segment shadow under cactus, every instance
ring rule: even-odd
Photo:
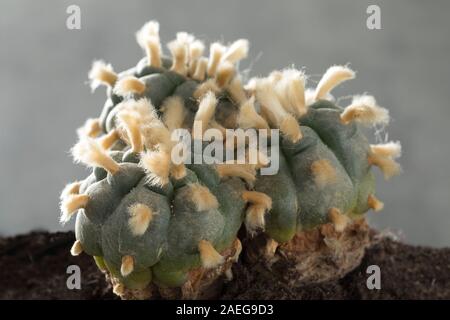
[[[450,248],[438,249],[407,245],[387,238],[376,239],[376,234],[372,234],[373,244],[367,249],[362,262],[356,269],[337,281],[298,287],[291,287],[272,278],[264,278],[247,265],[240,262],[233,267],[234,279],[224,287],[220,299],[450,299]],[[68,253],[75,237],[72,232],[61,233],[34,232],[29,234],[8,238],[0,238],[0,270],[4,270],[0,277],[0,299],[118,299],[113,293],[103,274],[99,271],[91,257],[84,254],[78,257],[73,257]],[[66,286],[66,267],[73,264],[80,266],[82,274],[82,290],[68,290]],[[366,288],[367,266],[377,264],[382,271],[381,290],[370,290]]]

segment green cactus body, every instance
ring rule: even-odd
[[[184,281],[189,270],[201,266],[197,245],[200,240],[210,241],[217,250],[224,250],[232,244],[242,223],[245,204],[240,195],[246,186],[238,177],[221,181],[214,168],[193,165],[185,177],[163,188],[149,184],[143,169],[131,162],[122,162],[120,172],[115,175],[108,174],[100,179],[87,178],[80,190],[90,196],[89,204],[77,214],[76,236],[87,254],[99,257],[111,273],[126,283],[131,282],[135,288],[140,280],[148,283],[153,268],[156,282],[168,286],[179,286]],[[155,214],[145,232],[136,236],[130,228],[130,215],[129,208],[136,203],[147,205]],[[199,211],[192,195],[192,184],[206,184],[219,203],[218,208]],[[120,271],[123,256],[134,256],[134,271],[125,277],[121,276]],[[199,179],[204,178],[205,182]]]
[[[64,190],[61,205],[67,219],[76,212],[76,242],[71,252],[77,254],[83,251],[93,256],[100,269],[106,270],[128,289],[141,289],[152,283],[162,287],[181,287],[190,279],[192,270],[215,268],[235,257],[221,255],[235,245],[239,229],[245,224],[251,234],[262,232],[278,243],[289,243],[297,234],[331,223],[340,232],[350,220],[361,217],[369,209],[380,209],[382,204],[375,197],[375,184],[371,166],[378,165],[388,177],[399,170],[393,159],[399,154],[399,144],[370,145],[360,128],[362,124],[386,122],[387,112],[368,97],[358,97],[345,109],[328,100],[328,93],[336,84],[355,76],[347,67],[331,67],[312,94],[304,91],[304,77],[302,72],[289,70],[272,74],[269,78],[252,80],[243,89],[234,63],[246,55],[246,48],[233,44],[229,48],[212,46],[208,67],[199,57],[195,62],[198,68],[182,72],[184,66],[189,69],[193,61],[181,60],[179,52],[196,41],[191,39],[187,43],[178,39],[171,48],[173,58],[160,57],[156,66],[150,64],[154,57],[143,58],[137,66],[116,75],[109,66],[97,65],[90,74],[91,80],[108,85],[107,99],[94,129],[88,127],[74,151],[75,158],[93,167],[93,173],[83,181]],[[167,156],[171,149],[166,140],[171,126],[161,120],[175,97],[181,107],[172,118],[179,118],[176,126],[192,132],[194,120],[200,120],[207,126],[223,130],[227,128],[281,128],[279,150],[269,156],[279,158],[279,171],[273,175],[263,175],[257,167],[228,164],[188,164],[176,167]],[[212,116],[201,117],[202,109],[213,97]],[[162,156],[147,166],[144,155],[147,151]],[[167,171],[164,179],[160,179],[159,167]],[[222,59],[217,60],[214,54],[220,51]],[[150,32],[147,25],[140,33]],[[146,107],[138,110],[138,101]]]

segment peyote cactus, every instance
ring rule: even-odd
[[[343,275],[359,263],[368,240],[368,230],[363,214],[370,209],[378,211],[384,206],[375,196],[374,176],[370,168],[377,165],[388,179],[401,169],[394,159],[400,155],[400,145],[397,141],[371,146],[361,130],[362,125],[388,124],[388,111],[378,106],[372,96],[356,96],[345,109],[334,102],[330,92],[338,83],[354,78],[354,72],[345,66],[334,66],[328,69],[314,90],[305,89],[306,76],[293,68],[272,72],[268,77],[250,79],[244,87],[237,63],[247,56],[248,42],[241,39],[228,46],[217,43],[211,44],[209,58],[203,57],[204,44],[187,33],[181,32],[168,45],[172,58],[163,57],[159,36],[159,23],[151,21],[135,34],[138,42],[147,54],[134,68],[116,74],[112,67],[100,61],[95,62],[89,75],[93,89],[102,84],[107,86],[107,100],[98,119],[90,119],[78,130],[79,140],[72,150],[75,160],[93,168],[91,175],[82,181],[69,184],[61,195],[61,222],[65,223],[76,214],[76,240],[71,251],[76,256],[83,251],[92,256],[113,284],[114,292],[124,298],[146,298],[150,297],[183,298],[211,297],[220,280],[231,277],[231,265],[238,260],[243,244],[249,261],[263,263],[272,272],[294,283],[325,280]],[[170,133],[181,128],[193,133],[193,141],[201,139],[205,128],[214,128],[221,132],[231,129],[280,129],[281,135],[279,141],[272,139],[268,143],[280,145],[267,155],[258,152],[257,163],[175,163],[171,156],[175,145]],[[269,164],[266,155],[279,160],[279,171],[272,175],[263,175],[260,170]],[[208,147],[204,143],[200,149],[189,150],[191,159]],[[287,261],[287,270],[277,271],[280,261]]]

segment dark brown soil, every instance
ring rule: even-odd
[[[271,278],[265,278],[240,263],[233,268],[234,278],[240,280],[230,282],[224,289],[221,298],[226,299],[450,299],[450,249],[436,249],[406,245],[384,237],[369,248],[360,266],[341,280],[320,284],[292,288]],[[111,292],[110,288],[90,257],[84,254],[78,257],[73,257],[68,253],[74,239],[74,233],[56,233],[36,232],[21,236],[0,239],[0,299],[117,299]],[[368,276],[366,272],[367,266],[376,264],[381,268],[381,290],[367,290],[366,281]],[[81,290],[69,290],[66,285],[67,267],[74,264],[81,268]]]
[[[69,252],[74,240],[74,232],[62,233],[33,232],[29,234],[10,238],[0,239],[0,289],[0,299],[116,299],[107,285],[103,274],[99,272],[92,258],[84,254],[77,257],[71,256]],[[68,275],[66,271],[69,265],[78,265],[81,270],[81,290],[68,290],[66,283]]]

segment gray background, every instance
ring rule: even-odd
[[[210,1],[8,1],[2,0],[0,6],[1,39],[0,64],[1,115],[0,120],[0,234],[7,235],[26,232],[37,228],[58,230],[58,196],[64,184],[88,174],[84,168],[72,164],[68,152],[75,140],[75,130],[88,117],[98,116],[104,100],[103,89],[92,95],[86,83],[87,72],[93,59],[102,57],[120,70],[135,64],[142,54],[134,39],[134,32],[148,19],[157,19],[162,24],[161,37],[166,42],[173,39],[176,31],[186,30],[209,42],[220,39],[227,42],[243,37],[251,40],[251,59],[241,65],[248,66],[253,60],[252,75],[263,75],[274,69],[292,65],[305,66],[307,74],[317,75],[325,71],[329,65],[350,63],[359,72],[356,80],[347,83],[334,92],[336,96],[367,92],[374,95],[380,104],[389,108],[393,120],[388,130],[390,138],[402,141],[404,152],[401,161],[405,172],[388,183],[379,178],[378,196],[386,203],[386,210],[377,214],[369,214],[371,222],[380,228],[393,230],[408,242],[438,246],[450,246],[450,173],[449,167],[450,108],[448,101],[450,69],[449,55],[450,43],[450,1],[350,1],[236,1],[232,0]],[[82,9],[82,30],[72,31],[65,29],[66,6],[77,3]],[[366,9],[369,4],[378,4],[381,8],[382,30],[372,31],[366,29]],[[318,75],[311,78],[317,82]]]

